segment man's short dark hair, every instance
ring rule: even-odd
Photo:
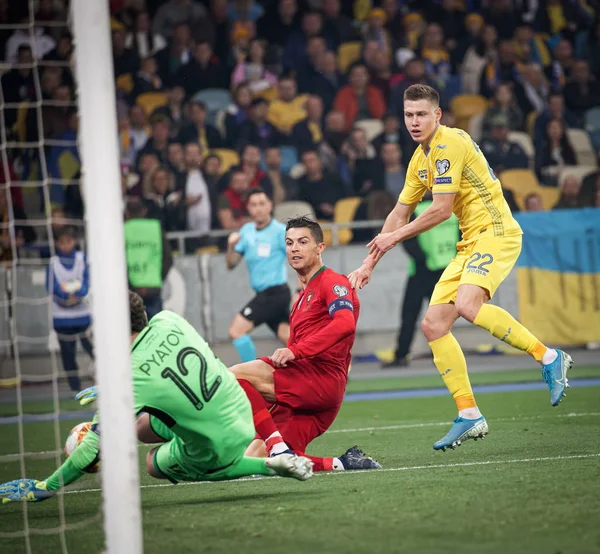
[[[259,194],[264,194],[266,197],[270,199],[268,195],[264,189],[260,187],[254,187],[248,190],[246,197],[248,202],[252,196]]]
[[[323,236],[323,231],[320,225],[315,221],[311,219],[307,216],[301,216],[288,220],[286,227],[286,232],[293,228],[308,228],[312,236],[317,243],[322,243],[324,239]]]
[[[416,84],[408,87],[404,93],[404,100],[413,101],[426,100],[432,103],[438,108],[440,100],[439,93],[435,89],[427,85],[420,84]]]
[[[132,334],[141,332],[148,324],[148,321],[143,300],[136,292],[129,291],[130,321],[130,328]]]

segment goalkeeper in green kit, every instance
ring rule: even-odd
[[[312,474],[312,461],[289,453],[265,459],[245,457],[244,452],[255,436],[251,407],[248,398],[234,376],[214,354],[204,340],[185,319],[169,311],[162,311],[148,323],[141,296],[129,292],[131,327],[131,354],[137,434],[140,441],[148,444],[163,443],[146,455],[147,470],[151,476],[176,483],[180,481],[221,481],[252,475],[277,475],[306,481]],[[47,499],[63,486],[72,483],[98,462],[100,424],[96,413],[90,431],[61,467],[45,480],[19,479],[0,485],[0,497],[4,503],[17,500],[38,501]],[[83,405],[90,402],[97,396],[94,386],[77,395]]]

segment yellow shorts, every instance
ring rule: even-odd
[[[431,298],[430,305],[454,303],[456,299],[458,287],[463,284],[473,284],[487,290],[491,298],[504,279],[508,276],[520,255],[522,244],[522,235],[506,237],[495,237],[491,235],[484,235],[475,241],[460,248],[456,256],[450,262],[436,285]]]

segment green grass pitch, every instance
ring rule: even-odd
[[[480,394],[477,399],[491,429],[486,441],[469,441],[455,451],[434,453],[431,444],[445,433],[456,410],[450,397],[420,398],[355,402],[345,404],[332,430],[312,444],[309,452],[319,455],[339,455],[355,442],[379,460],[385,469],[380,471],[319,474],[306,483],[276,478],[250,479],[236,482],[170,485],[142,476],[142,505],[145,553],[284,553],[288,554],[387,553],[437,553],[584,554],[600,552],[600,387],[573,387],[558,408],[551,408],[547,390]],[[63,496],[66,519],[69,526],[99,514],[98,476],[85,476]],[[103,552],[102,524],[98,519],[65,534],[70,554]],[[58,498],[43,503],[26,505],[30,527],[51,529],[59,525]],[[54,449],[53,424],[31,423],[25,425],[25,449],[30,452]],[[0,534],[24,530],[23,504],[0,505]],[[60,538],[55,535],[36,535],[31,538],[32,553],[61,553]],[[18,452],[17,426],[0,425],[0,455]],[[27,476],[42,478],[55,467],[53,459],[27,460]],[[20,554],[25,552],[24,538],[0,538],[0,553]],[[19,477],[19,463],[0,462],[0,482]],[[486,383],[506,382],[506,372],[481,376]],[[372,382],[351,385],[352,391],[381,389]],[[581,376],[600,376],[600,367],[590,367]],[[427,380],[411,383],[411,387],[428,387],[434,383]],[[401,379],[385,382],[386,388],[400,388]],[[61,425],[63,435],[77,422],[65,421]],[[140,461],[146,449],[140,447]]]

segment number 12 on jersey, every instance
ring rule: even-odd
[[[177,357],[177,371],[167,367],[161,372],[161,376],[165,379],[170,379],[179,388],[198,411],[203,409],[204,403],[208,403],[213,397],[221,384],[222,379],[219,375],[209,388],[207,381],[207,363],[204,357],[195,349],[191,347],[186,347],[180,351]],[[190,356],[195,356],[199,363],[199,380],[202,399],[201,400],[183,378],[189,375],[189,371],[185,366],[185,361]]]

